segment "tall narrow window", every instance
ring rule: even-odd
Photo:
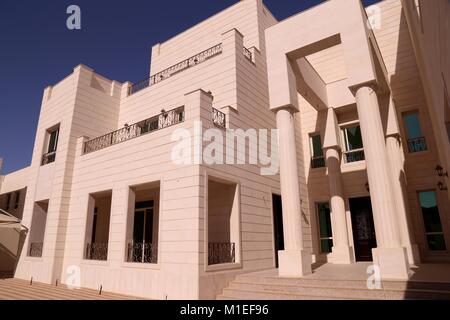
[[[436,193],[435,191],[427,191],[423,192],[419,192],[419,197],[423,218],[425,228],[425,232],[428,245],[429,249],[433,251],[441,251],[446,250],[446,245],[442,226],[437,202]]]
[[[47,142],[46,153],[43,155],[41,164],[44,165],[51,163],[55,161],[58,142],[59,136],[59,126],[56,127],[47,131],[47,138],[46,136]]]
[[[310,136],[311,159],[311,168],[318,168],[325,167],[325,160],[322,147],[321,138],[320,134],[314,134]]]
[[[420,128],[419,113],[416,111],[403,114],[403,119],[405,127],[408,143],[408,149],[410,153],[422,152],[427,150],[427,146],[426,141],[422,133],[421,126]]]
[[[343,131],[345,147],[344,158],[347,163],[361,161],[365,160],[364,150],[360,126],[358,123],[357,125],[349,126],[344,128]]]
[[[444,76],[443,75],[444,83],[444,108],[445,124],[448,137],[448,141],[450,144],[450,100]]]
[[[317,203],[318,222],[319,228],[320,250],[323,253],[329,253],[332,251],[333,243],[332,233],[331,220],[329,203]]]
[[[14,209],[18,209],[19,207],[20,199],[20,195],[21,195],[20,191],[16,191],[15,194]]]
[[[11,203],[11,197],[12,197],[11,193],[8,193],[6,199],[6,204],[5,209],[6,211],[10,210],[11,205],[10,201]]]

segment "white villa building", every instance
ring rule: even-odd
[[[215,299],[239,275],[262,270],[276,270],[280,278],[307,279],[318,264],[349,266],[373,261],[383,280],[408,282],[413,267],[439,263],[450,275],[450,96],[450,1],[383,0],[374,7],[364,8],[360,0],[330,0],[278,23],[261,0],[243,0],[152,49],[150,78],[137,83],[120,83],[101,76],[85,65],[77,65],[67,77],[44,91],[30,167],[0,177],[0,272],[12,272],[15,278],[47,283],[79,284],[84,287],[154,299]],[[278,145],[269,146],[268,155],[279,153],[279,169],[273,174],[262,174],[271,164],[261,162],[261,148],[249,143],[245,151],[232,144],[213,154],[247,159],[245,164],[232,160],[223,164],[200,161],[212,141],[201,134],[212,128],[224,136],[233,129],[259,129],[259,142],[271,142],[270,130],[278,128]],[[172,138],[183,128],[190,133],[192,148],[181,161],[174,161],[173,154],[180,142]],[[249,161],[257,154],[259,162]]]

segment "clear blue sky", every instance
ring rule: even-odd
[[[237,2],[239,0],[167,0],[163,1],[131,0],[126,1],[88,0],[41,0],[37,1],[23,0],[0,0],[0,157],[4,158],[3,174],[23,168],[30,164],[43,89],[47,86],[58,82],[70,73],[74,67],[80,63],[90,66],[97,72],[111,79],[135,82],[148,76],[150,51],[153,44],[163,41]],[[264,0],[265,4],[279,20],[283,19],[321,2],[320,0]],[[67,7],[73,4],[80,6],[82,14],[82,31],[69,31],[66,27]],[[364,0],[366,6],[378,0]]]

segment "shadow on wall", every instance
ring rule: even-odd
[[[19,230],[15,228],[10,228],[6,227],[4,228],[0,228],[0,279],[9,278],[13,277],[15,273],[17,266],[25,241],[27,234],[27,230]]]

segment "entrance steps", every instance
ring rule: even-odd
[[[367,284],[367,280],[360,279],[346,280],[341,279],[313,278],[282,278],[278,277],[275,269],[274,272],[259,272],[239,275],[224,289],[222,294],[217,297],[218,300],[345,300],[349,299],[354,300],[389,300],[422,299],[450,300],[450,283],[444,282],[400,281],[383,281],[381,285],[381,289],[368,289]]]

